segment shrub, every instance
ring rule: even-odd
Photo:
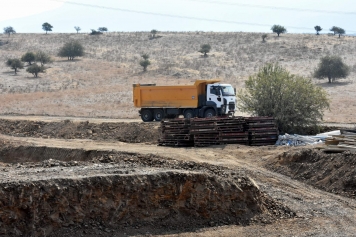
[[[42,28],[46,33],[46,35],[48,31],[52,31],[53,26],[50,24],[46,22],[42,24]]]
[[[10,67],[14,70],[15,70],[15,74],[17,74],[18,69],[22,69],[24,66],[22,62],[21,63],[20,59],[8,59],[6,63],[6,65]]]
[[[147,72],[147,67],[152,64],[151,63],[148,59],[149,57],[149,56],[148,54],[144,54],[140,56],[144,59],[139,62],[139,63],[143,68],[144,73],[146,70]]]
[[[27,62],[30,66],[34,60],[35,62],[35,54],[32,52],[28,52],[22,56],[21,59],[22,62]]]
[[[79,57],[84,55],[84,47],[77,41],[72,41],[65,43],[63,47],[61,48],[60,49],[58,55],[60,57],[67,57],[69,61],[70,60],[74,60],[75,57]]]
[[[26,71],[34,75],[34,77],[38,77],[39,72],[40,73],[43,73],[44,71],[44,67],[42,66],[40,66],[35,63],[34,64],[27,68]]]
[[[51,63],[52,61],[52,60],[49,55],[48,56],[45,52],[41,51],[37,51],[39,52],[36,52],[35,57],[35,61],[40,62],[41,64],[42,67],[44,64]]]
[[[314,77],[319,79],[328,78],[328,82],[330,83],[335,81],[336,79],[341,78],[345,78],[349,75],[350,69],[347,65],[343,63],[341,57],[337,56],[326,56],[322,58],[321,59],[318,66],[315,70],[314,73]]]
[[[325,90],[313,84],[312,80],[288,73],[288,71],[277,64],[267,64],[261,68],[257,74],[250,77],[245,83],[246,89],[239,91],[238,96],[239,100],[238,107],[241,111],[250,113],[256,116],[271,116],[276,119],[278,127],[282,132],[295,133],[303,133],[304,127],[317,127],[323,116],[323,111],[329,107],[328,97]]]
[[[278,37],[279,37],[281,33],[286,33],[287,31],[283,26],[279,25],[273,25],[271,29],[274,33],[277,33]]]
[[[210,44],[203,44],[198,52],[199,52],[204,54],[204,58],[205,57],[209,56],[206,54],[209,53],[211,49],[211,48]]]

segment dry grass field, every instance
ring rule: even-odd
[[[244,88],[244,81],[266,63],[278,62],[293,73],[310,77],[320,58],[326,55],[340,55],[347,64],[351,66],[351,75],[346,79],[339,80],[331,85],[326,80],[315,80],[316,84],[327,89],[331,98],[331,109],[325,112],[325,122],[356,123],[356,83],[354,83],[356,75],[356,38],[347,36],[339,38],[337,36],[300,34],[269,35],[266,43],[262,42],[261,33],[244,33],[240,32],[226,33],[202,32],[159,32],[159,38],[149,39],[149,32],[134,32],[130,33],[112,32],[97,36],[91,36],[87,34],[30,34],[0,35],[0,114],[26,114],[64,116],[104,117],[115,118],[138,118],[137,108],[133,108],[131,87],[133,83],[155,83],[159,85],[172,84],[191,84],[197,79],[219,78],[238,88]],[[13,71],[4,64],[7,59],[15,57],[20,58],[25,52],[42,50],[48,53],[54,60],[53,64],[48,64],[46,72],[36,79],[23,68],[16,76]],[[85,56],[71,61],[55,56],[63,44],[72,39],[80,41],[85,49]],[[141,53],[149,53],[151,62],[145,74],[139,64]],[[209,57],[203,58],[199,52],[200,44],[209,43],[212,47]]]

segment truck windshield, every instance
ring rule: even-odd
[[[235,94],[234,90],[232,86],[223,86],[221,87],[222,95],[225,96],[235,96]]]

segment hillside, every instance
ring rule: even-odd
[[[341,56],[352,69],[351,76],[330,85],[325,80],[315,80],[316,84],[325,88],[332,98],[331,110],[325,112],[325,122],[356,123],[356,103],[354,99],[356,95],[356,86],[354,82],[356,74],[356,38],[349,36],[339,38],[335,36],[300,34],[286,34],[279,37],[269,34],[266,43],[262,42],[260,33],[247,33],[237,32],[225,33],[203,32],[159,32],[159,38],[149,39],[149,32],[135,32],[131,33],[114,32],[96,36],[86,34],[17,34],[9,36],[0,35],[0,93],[0,110],[3,115],[8,113],[65,116],[74,116],[124,118],[134,118],[138,116],[137,109],[133,108],[131,88],[133,83],[180,84],[192,83],[196,79],[206,79],[219,78],[238,88],[243,88],[245,80],[267,62],[278,62],[293,73],[305,76],[310,76],[322,56],[330,54]],[[51,55],[54,61],[45,72],[36,79],[23,68],[17,75],[4,64],[7,58],[19,57],[28,51],[36,51],[41,49]],[[85,48],[86,56],[72,61],[56,57],[59,48],[71,38],[81,42]],[[148,67],[148,72],[144,73],[138,63],[142,53],[148,53],[152,64]],[[209,57],[203,58],[198,50],[203,43],[210,43],[212,50]]]

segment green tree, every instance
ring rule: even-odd
[[[21,57],[21,61],[23,62],[27,62],[30,66],[34,60],[35,62],[35,54],[32,52],[28,52],[26,53]]]
[[[4,29],[4,34],[8,34],[9,37],[11,34],[15,34],[16,32],[12,26],[10,26],[2,28]]]
[[[45,71],[44,72],[44,67],[42,66],[40,66],[35,63],[34,64],[30,66],[25,70],[28,72],[34,75],[34,77],[36,77],[37,78],[39,73],[44,73]]]
[[[335,35],[339,28],[339,27],[334,26],[329,30],[332,31],[333,31],[334,35]]]
[[[94,30],[95,29],[91,29],[92,33],[91,31],[90,35],[95,35],[104,34],[102,32]]]
[[[205,57],[209,56],[206,54],[209,53],[211,49],[211,48],[210,44],[202,44],[200,49],[201,50],[197,51],[204,54],[204,58]]]
[[[109,30],[105,27],[99,27],[98,30],[100,32],[106,32]]]
[[[323,30],[322,29],[319,25],[317,25],[313,28],[315,29],[317,33],[315,34],[319,35],[319,32]]]
[[[350,67],[343,63],[341,57],[337,56],[326,56],[322,58],[321,59],[318,66],[315,70],[314,73],[314,77],[319,79],[328,78],[328,82],[331,83],[335,81],[336,79],[341,78],[345,78],[349,75],[350,71]]]
[[[18,69],[22,69],[24,66],[22,62],[21,63],[20,59],[8,59],[6,63],[7,66],[11,67],[11,69],[15,70],[15,74],[17,74]]]
[[[245,83],[245,90],[240,90],[238,94],[239,103],[238,108],[243,112],[247,112],[257,116],[271,116],[276,119],[278,127],[282,132],[295,133],[303,134],[303,128],[311,126],[315,127],[319,124],[323,117],[323,111],[329,107],[329,100],[326,91],[322,88],[317,86],[309,79],[299,76],[291,74],[284,68],[277,64],[268,64],[259,69],[258,73],[250,77]]]
[[[339,36],[340,39],[341,35],[345,34],[346,33],[344,29],[339,27],[336,32]]]
[[[265,39],[269,36],[266,34],[262,34],[262,37],[261,35],[263,42],[265,42]]]
[[[53,26],[50,24],[46,22],[42,24],[42,28],[46,33],[46,35],[48,31],[52,31]]]
[[[81,28],[78,26],[74,26],[75,29],[78,34],[79,32],[80,30],[81,32]]]
[[[77,41],[71,41],[66,43],[61,47],[58,54],[59,57],[67,57],[69,61],[70,60],[74,60],[75,57],[80,57],[84,55],[84,47]]]
[[[51,57],[44,52],[42,51],[38,51],[37,53],[36,51],[35,57],[35,61],[40,62],[42,67],[43,66],[45,65],[43,64],[51,63],[52,61]]]
[[[158,32],[157,30],[153,29],[152,31],[151,29],[151,34],[152,38],[156,38],[155,37]]]
[[[143,68],[144,73],[146,70],[147,72],[147,67],[152,64],[151,63],[149,60],[149,56],[148,54],[144,54],[140,56],[144,59],[139,62],[139,63]]]
[[[288,31],[285,29],[286,28],[280,25],[273,25],[271,29],[274,33],[277,33],[278,37],[279,37],[281,33],[285,33]]]

